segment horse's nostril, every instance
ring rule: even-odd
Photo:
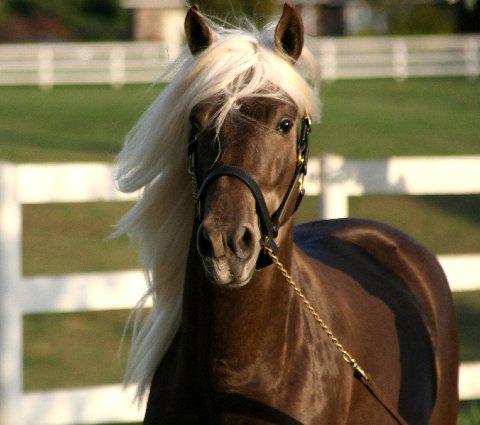
[[[248,258],[251,254],[253,250],[255,242],[254,234],[252,230],[251,230],[249,226],[242,226],[237,230],[236,235],[232,248],[235,253],[238,257],[243,259]]]
[[[202,256],[212,256],[213,254],[213,245],[210,239],[209,234],[206,228],[205,227],[201,227],[198,232],[197,239],[197,248],[199,252]]]
[[[244,230],[244,233],[242,239],[243,243],[247,246],[250,246],[250,248],[253,244],[254,239],[253,237],[253,233],[250,229],[246,227]]]
[[[239,259],[244,260],[250,258],[255,248],[255,235],[252,229],[248,226],[236,226],[222,232],[218,232],[205,225],[201,225],[197,234],[197,250],[202,257],[214,257],[219,258],[229,254],[229,252]]]

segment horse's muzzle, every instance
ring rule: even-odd
[[[223,226],[213,220],[206,219],[199,225],[197,236],[197,249],[199,254],[202,259],[207,277],[212,283],[220,285],[227,285],[230,287],[239,287],[245,285],[251,278],[255,270],[256,261],[260,248],[259,242],[260,236],[259,229],[249,224],[245,223],[235,226]]]

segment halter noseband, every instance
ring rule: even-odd
[[[297,142],[297,160],[294,173],[287,191],[277,210],[270,216],[261,190],[253,178],[241,168],[233,166],[219,166],[207,175],[199,188],[196,164],[197,138],[192,139],[189,143],[188,148],[190,163],[189,171],[192,176],[196,210],[196,222],[201,222],[203,215],[203,203],[206,197],[208,188],[213,181],[222,176],[230,176],[241,180],[249,189],[255,199],[262,237],[261,243],[263,248],[269,247],[276,256],[278,252],[278,248],[274,240],[277,236],[280,225],[286,208],[293,200],[296,194],[294,211],[297,209],[305,193],[303,181],[306,174],[309,148],[309,134],[311,130],[311,118],[307,113],[302,120],[301,128]],[[265,249],[261,249],[255,268],[260,269],[272,264],[272,259]]]

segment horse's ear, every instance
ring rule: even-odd
[[[214,40],[214,36],[205,19],[200,12],[200,9],[198,5],[193,5],[189,10],[186,16],[184,25],[187,43],[192,54],[195,55],[200,53],[212,44]]]
[[[296,8],[289,3],[285,3],[283,9],[282,15],[277,25],[274,38],[275,48],[279,51],[289,56],[294,63],[297,61],[301,54],[304,42],[304,31],[303,22],[300,14]]]

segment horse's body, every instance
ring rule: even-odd
[[[179,335],[158,369],[152,384],[145,424],[194,424],[213,423],[230,424],[395,424],[378,402],[353,378],[352,373],[323,331],[304,308],[277,270],[273,268],[256,273],[247,286],[236,290],[214,287],[203,277],[203,268],[193,243],[190,252],[184,300],[184,314]],[[434,257],[405,235],[387,226],[363,220],[345,219],[311,223],[295,227],[295,245],[286,240],[281,242],[292,248],[283,252],[282,260],[339,338],[375,380],[387,398],[398,403],[398,410],[409,424],[454,424],[456,420],[456,337],[453,312],[446,279]]]
[[[203,73],[194,65],[182,75],[189,83],[172,83],[170,103],[175,97],[175,87],[184,92],[191,91],[192,100],[171,114],[181,122],[189,120],[192,128],[178,137],[188,139],[197,209],[192,231],[186,226],[189,242],[177,234],[171,223],[182,224],[193,215],[185,152],[177,146],[163,146],[165,172],[154,162],[159,150],[152,135],[160,129],[139,130],[145,152],[126,146],[124,159],[133,153],[136,160],[127,160],[123,170],[124,186],[131,190],[146,186],[143,198],[122,224],[140,239],[155,305],[140,335],[141,341],[130,362],[131,370],[140,376],[141,391],[151,382],[145,424],[272,424],[383,425],[398,423],[369,391],[354,378],[352,370],[311,313],[306,309],[275,264],[268,265],[278,248],[278,259],[344,347],[375,382],[383,398],[411,425],[455,425],[458,405],[457,383],[458,345],[453,307],[447,281],[435,257],[410,238],[391,227],[370,221],[349,219],[317,222],[294,227],[293,216],[305,171],[304,127],[297,133],[296,125],[307,110],[312,113],[316,102],[303,99],[310,93],[292,70],[303,49],[302,22],[293,8],[287,5],[276,29],[273,46],[282,59],[275,59],[253,40],[217,39],[195,6],[188,13],[185,28],[190,51],[206,69]],[[216,73],[212,56],[217,48],[222,54],[215,57],[242,70],[229,76],[223,86],[207,80]],[[177,195],[184,205],[170,212],[164,196],[171,196],[179,180],[182,186]],[[170,163],[178,163],[176,178],[168,180]],[[174,125],[166,119],[161,135],[165,137]],[[189,248],[185,266],[178,265],[178,260]],[[158,277],[163,273],[174,283],[169,286]],[[147,124],[162,115],[147,114]],[[164,242],[159,227],[171,235]],[[269,76],[265,81],[260,78],[265,71]],[[292,87],[304,92],[299,96]]]

